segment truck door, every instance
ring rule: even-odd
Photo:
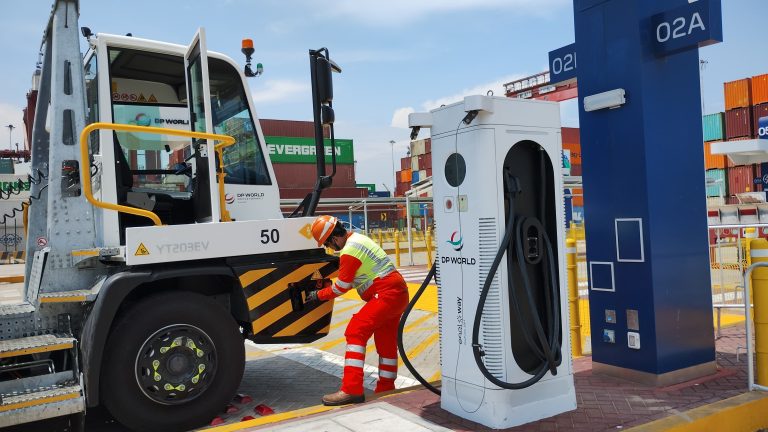
[[[213,133],[212,119],[209,114],[211,110],[210,102],[211,98],[207,52],[204,29],[200,28],[195,35],[184,57],[187,97],[190,114],[191,131]],[[194,156],[192,160],[194,170],[192,199],[196,222],[220,222],[220,210],[218,206],[218,196],[214,197],[213,193],[218,194],[215,175],[215,160],[214,143],[209,140],[194,140]]]

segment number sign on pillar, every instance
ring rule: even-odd
[[[721,4],[719,0],[700,0],[653,16],[652,21],[655,52],[660,56],[666,56],[678,52],[714,44],[723,41]]]
[[[555,84],[573,79],[577,77],[576,70],[577,65],[576,48],[575,43],[563,47],[552,51],[549,54],[550,83]]]

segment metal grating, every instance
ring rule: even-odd
[[[498,271],[492,281],[484,307],[481,328],[480,340],[486,355],[483,358],[485,365],[491,374],[500,379],[505,379],[505,373],[503,353],[503,311],[500,292]],[[481,290],[497,252],[497,223],[496,218],[479,218],[479,234],[478,238],[479,248],[479,278],[478,289]]]

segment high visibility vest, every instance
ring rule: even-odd
[[[354,233],[348,237],[344,247],[340,252],[340,255],[349,255],[357,259],[362,263],[355,274],[353,285],[361,296],[373,283],[375,279],[386,276],[397,269],[382,248],[371,239],[366,236],[356,233]]]

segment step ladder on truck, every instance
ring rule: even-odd
[[[337,273],[338,260],[313,243],[309,226],[323,188],[330,186],[335,169],[327,176],[322,128],[329,127],[333,147],[332,71],[340,72],[325,49],[310,51],[318,176],[316,187],[289,218],[281,215],[277,185],[245,77],[256,75],[251,69],[252,46],[243,45],[247,63],[243,73],[231,58],[207,50],[203,29],[198,30],[189,47],[127,36],[96,34],[77,26],[79,7],[77,0],[56,0],[43,38],[37,102],[32,133],[32,172],[37,173],[28,207],[27,260],[23,303],[0,307],[0,427],[67,415],[74,429],[83,428],[85,408],[104,405],[116,419],[132,430],[187,430],[210,421],[233,397],[244,372],[244,339],[262,343],[311,342],[329,332],[333,304],[305,302],[305,292],[325,283]],[[79,49],[80,30],[90,47],[83,56]]]

